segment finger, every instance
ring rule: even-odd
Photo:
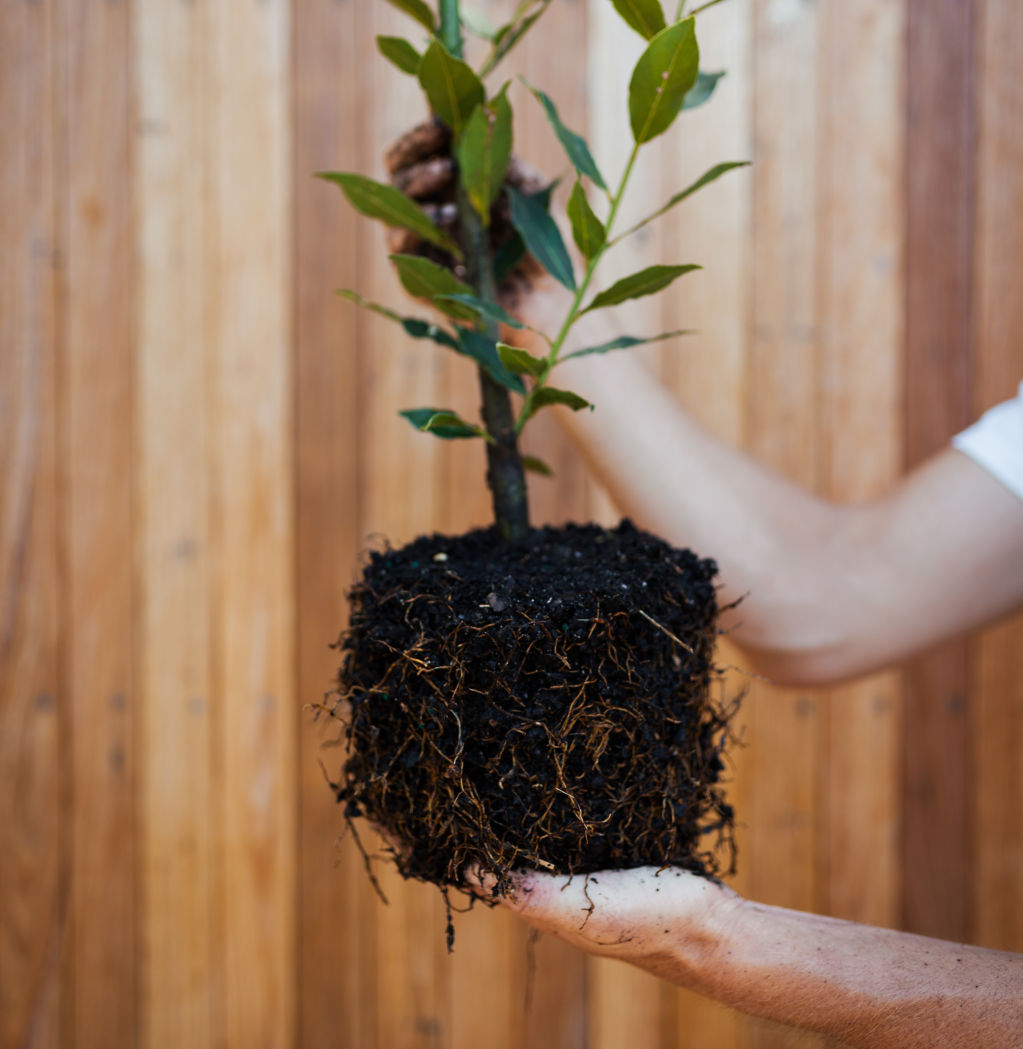
[[[390,184],[415,200],[434,198],[453,191],[455,172],[454,162],[450,156],[439,156],[398,169],[392,175]]]
[[[434,119],[415,127],[400,137],[386,152],[384,160],[388,173],[392,175],[400,169],[405,168],[439,154],[447,154],[450,150],[450,131],[438,120]]]
[[[411,254],[419,254],[425,246],[425,241],[412,231],[397,227],[391,227],[388,233],[388,245],[390,253]],[[421,203],[420,206],[436,225],[446,232],[454,234],[458,220],[457,206],[453,203],[439,204]]]

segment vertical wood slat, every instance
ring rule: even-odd
[[[633,141],[625,102],[630,74],[645,45],[643,39],[625,24],[610,3],[590,3],[586,61],[589,93],[588,139],[601,172],[610,190],[616,193]],[[662,1039],[663,986],[651,975],[606,959],[588,958],[586,966],[586,1045],[595,1049],[608,1049],[625,1044],[641,1049],[658,1049]],[[661,175],[667,148],[662,138],[644,146],[633,172],[615,227],[619,233],[651,212],[651,203],[666,197]],[[594,280],[596,291],[662,257],[663,224],[652,224],[607,253]],[[648,298],[622,305],[609,323],[617,331],[635,334],[665,330],[660,320],[660,305]],[[589,481],[585,519],[591,516],[615,523],[622,517],[619,508]],[[660,346],[627,352],[643,356],[648,367],[656,369],[662,356]],[[607,205],[599,193],[591,194],[591,204],[602,219],[607,216]],[[573,449],[564,468],[578,469],[578,453]],[[550,87],[547,92],[561,104],[562,93]]]
[[[57,1047],[66,1033],[63,1017],[66,913],[66,847],[69,825],[61,811],[68,799],[64,790],[68,728],[60,669],[62,600],[58,545],[60,539],[57,292],[59,247],[55,201],[57,173],[54,78],[56,41],[49,6],[15,4],[0,18],[0,66],[5,80],[0,95],[0,144],[5,160],[0,170],[0,236],[5,249],[0,257],[0,855],[0,1047]]]
[[[360,315],[358,322],[362,408],[363,453],[361,457],[359,544],[379,546],[383,537],[397,547],[439,523],[442,442],[413,430],[397,413],[404,408],[436,404],[443,389],[444,372],[441,357],[427,348],[411,350],[401,329],[375,315]],[[401,880],[390,862],[379,862],[375,868],[390,905],[370,900],[373,935],[378,946],[374,962],[376,1026],[374,1044],[380,1049],[398,1045],[414,1049],[440,1049],[450,1035],[448,1019],[448,978],[444,939],[444,908],[436,887]],[[412,79],[399,76],[389,64],[370,54],[365,44],[379,34],[399,35],[410,31],[409,21],[387,4],[358,5],[356,36],[366,53],[360,65],[359,97],[373,99],[374,105],[362,107],[358,132],[361,148],[357,171],[385,179],[382,158],[387,146],[422,114],[421,94]],[[359,218],[357,226],[359,261],[357,291],[376,301],[405,305],[404,295],[385,253],[386,235],[378,224]],[[374,848],[375,835],[362,835],[367,848]]]
[[[290,186],[288,83],[291,15],[287,4],[255,4],[238,0],[208,9],[209,81],[207,233],[216,268],[206,328],[214,353],[209,370],[211,529],[217,559],[214,634],[215,723],[216,857],[215,926],[220,973],[215,995],[220,1039],[226,1044],[288,1048],[295,1036],[296,741],[293,634],[292,441],[289,226]]]
[[[1023,86],[1015,70],[1023,42],[1023,25],[1018,6],[1009,0],[983,0],[976,50],[977,122],[977,194],[974,280],[977,291],[973,328],[974,415],[1013,395],[1023,376],[1019,339],[1023,316],[1018,290],[1023,282],[1023,144],[1019,131],[1023,121]],[[972,893],[969,932],[971,941],[997,949],[1023,952],[1023,917],[1019,903],[1023,895],[1023,764],[1023,619],[1018,616],[980,635],[971,645],[969,732],[970,736]]]
[[[909,467],[942,448],[971,418],[969,359],[972,239],[972,163],[973,125],[971,87],[974,4],[961,0],[909,1],[907,27],[908,121],[905,144],[907,161],[906,224],[906,460]],[[908,930],[955,940],[966,939],[969,861],[966,705],[968,674],[966,642],[954,641],[911,662],[905,672],[904,724],[913,728],[903,734],[904,830],[902,860],[907,875],[902,900],[902,923]]]
[[[753,267],[752,195],[755,172],[749,169],[729,173],[663,218],[665,260],[697,263],[705,268],[680,282],[665,297],[663,330],[694,329],[698,332],[662,349],[662,376],[687,411],[713,434],[735,446],[742,446],[746,438]],[[665,179],[660,199],[693,181],[719,160],[753,160],[752,60],[753,0],[731,0],[698,16],[698,35],[703,69],[726,71],[709,105],[681,115]],[[716,1049],[738,1049],[750,1024],[745,1017],[716,1003],[684,991],[676,991],[672,1047],[712,1046]],[[752,796],[749,763],[756,741],[733,752],[727,768],[729,799],[738,814],[738,876],[729,883],[739,892],[747,892],[752,874],[750,853],[746,846],[749,800]],[[732,699],[748,687],[747,677],[733,672],[726,675],[723,698]],[[741,658],[723,638],[716,657],[721,666],[741,664]],[[747,738],[745,724],[750,706],[745,702],[735,730]],[[712,557],[715,550],[698,551]]]
[[[904,47],[904,12],[900,4],[879,0],[854,7],[829,7],[824,10],[820,60],[823,107],[819,156],[822,184],[819,206],[821,292],[821,363],[826,375],[820,399],[827,405],[828,495],[841,503],[876,498],[897,479],[901,464],[901,376],[898,364],[903,338],[903,303],[898,277],[902,270],[902,152],[904,108],[900,71]],[[898,921],[899,675],[887,672],[832,691],[825,709],[826,738],[820,782],[825,815],[819,857],[822,884],[818,906],[836,917],[890,927]]]
[[[373,1045],[373,939],[366,935],[374,901],[358,850],[350,840],[337,847],[344,823],[318,763],[334,778],[339,770],[340,750],[328,745],[340,736],[340,725],[324,716],[313,719],[306,705],[320,702],[336,675],[340,654],[327,648],[348,619],[343,595],[354,577],[360,548],[358,472],[360,391],[357,312],[332,295],[332,288],[358,284],[357,217],[334,187],[312,181],[314,171],[358,169],[359,70],[355,5],[338,5],[329,0],[296,0],[293,6],[293,217],[296,459],[296,573],[300,806],[298,963],[299,1025],[297,1043],[308,1049]]]
[[[132,44],[138,111],[134,188],[138,211],[137,473],[137,562],[140,584],[138,683],[140,698],[138,745],[141,903],[140,912],[140,1043],[149,1049],[186,1045],[207,1049],[214,1044],[211,992],[214,982],[212,931],[213,853],[212,711],[213,707],[210,576],[215,567],[208,524],[210,423],[206,393],[210,348],[206,327],[212,264],[206,244],[205,159],[206,28],[202,8],[143,0],[134,11]]]
[[[757,175],[754,199],[754,314],[748,418],[749,450],[761,461],[813,491],[819,486],[817,315],[817,269],[818,231],[814,221],[818,190],[815,168],[818,90],[808,88],[807,77],[814,75],[819,45],[819,10],[808,5],[778,5],[760,0],[755,5],[754,42],[754,134]],[[818,807],[816,787],[821,698],[806,690],[786,691],[755,681],[746,703],[752,754],[747,759],[754,786],[748,809],[747,862],[751,868],[747,891],[761,902],[813,910],[820,890],[816,864]],[[750,1026],[750,1042],[759,1048],[819,1043],[758,1024]]]
[[[65,641],[74,791],[71,907],[74,1045],[79,1048],[135,1045],[136,1029],[135,731],[132,487],[134,264],[131,170],[133,96],[130,70],[128,9],[122,5],[84,5],[66,2],[59,7],[61,146],[65,289],[62,303],[64,414],[67,629]]]

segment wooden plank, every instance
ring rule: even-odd
[[[629,28],[609,3],[589,3],[586,76],[588,106],[584,117],[571,126],[586,130],[588,142],[610,190],[617,193],[624,166],[634,145],[627,114],[628,83],[634,66],[644,47],[644,40]],[[590,957],[586,965],[586,1045],[598,1049],[627,1044],[642,1049],[656,1049],[661,1043],[664,988],[650,975],[612,961]],[[661,175],[668,146],[662,138],[644,147],[629,182],[616,224],[618,232],[641,220],[651,211],[651,202],[667,196]],[[614,281],[663,258],[662,226],[654,224],[631,237],[606,255],[592,285],[596,291]],[[646,299],[625,304],[615,311],[614,329],[637,334],[661,330],[662,303]],[[585,479],[585,516],[606,524],[616,524],[622,512],[595,481]],[[546,88],[559,104],[579,72],[569,63],[559,63],[552,57],[550,65],[561,70],[562,89]],[[660,346],[631,351],[655,371],[660,367]],[[595,192],[590,200],[599,217],[607,216],[607,202]],[[560,47],[580,31],[563,24]],[[573,449],[570,469],[580,471]],[[553,70],[545,71],[544,82],[551,80]],[[566,162],[558,156],[559,169]]]
[[[945,446],[950,436],[970,420],[969,340],[972,242],[971,216],[973,123],[971,109],[974,4],[961,0],[909,1],[907,8],[907,78],[906,403],[905,457],[909,467]],[[904,881],[902,924],[910,931],[958,940],[966,939],[969,884],[969,858],[966,705],[968,678],[965,642],[953,642],[913,661],[906,669],[903,743]]]
[[[228,1045],[291,1047],[295,1035],[296,739],[293,630],[292,441],[290,294],[290,142],[287,111],[291,18],[288,6],[237,2],[207,10],[209,120],[206,130],[208,232],[215,266],[208,321],[210,419],[215,420],[210,449],[211,516],[217,571],[214,611],[215,777],[218,799],[215,931],[218,943],[218,1037]]]
[[[517,1049],[524,1044],[524,1007],[527,987],[525,932],[519,919],[505,910],[490,910],[478,905],[470,915],[455,916],[456,937],[453,955],[445,962],[450,970],[449,995],[450,1038],[444,1049],[477,1049],[482,1045],[499,1049]],[[458,900],[459,907],[466,901]]]
[[[823,113],[820,158],[822,183],[820,201],[821,342],[825,375],[822,397],[827,407],[828,495],[841,503],[876,498],[897,479],[901,464],[901,350],[903,343],[903,224],[902,219],[904,106],[901,77],[904,42],[904,10],[897,4],[878,0],[853,7],[828,7],[823,15],[821,55]],[[821,908],[838,917],[890,927],[898,922],[899,878],[898,829],[900,808],[898,762],[900,678],[888,672],[831,692],[826,712],[826,744],[821,781],[826,814],[823,823]]]
[[[65,461],[67,465],[68,695],[72,713],[72,776],[74,784],[72,913],[74,990],[74,1044],[79,1048],[136,1045],[136,890],[133,642],[134,638],[132,488],[134,265],[130,155],[133,142],[129,10],[116,4],[91,7],[65,2],[58,13],[62,46],[63,176],[66,284],[64,303]]]
[[[445,391],[443,358],[428,350],[412,349],[400,328],[374,315],[360,319],[360,357],[361,415],[359,540],[365,545],[388,541],[397,547],[439,524],[444,447],[440,441],[415,431],[396,414],[403,408],[436,404]],[[389,862],[377,864],[377,873],[390,904],[370,903],[373,924],[376,1045],[381,1049],[399,1045],[415,1049],[437,1049],[449,1038],[447,965],[444,938],[444,909],[440,894],[434,886],[403,882]],[[359,94],[374,101],[362,110],[359,127],[360,152],[355,170],[381,179],[386,178],[382,158],[388,144],[425,115],[425,105],[415,82],[369,52],[376,34],[415,35],[414,24],[389,5],[361,5],[356,20],[357,45],[365,56],[360,64]],[[386,256],[386,235],[378,223],[358,219],[358,289],[370,299],[404,307],[409,305]],[[367,845],[375,839],[366,833]]]
[[[212,880],[213,842],[211,615],[208,581],[213,566],[208,519],[207,310],[209,303],[204,194],[206,33],[203,15],[196,7],[142,1],[133,14],[134,73],[139,98],[134,194],[137,205],[139,256],[136,387],[138,568],[140,581],[138,643],[140,892],[140,1043],[152,1049],[184,1045],[205,1049],[212,1045]]]
[[[62,1018],[66,924],[66,837],[70,828],[61,813],[69,799],[61,773],[69,759],[65,746],[69,728],[61,677],[61,592],[59,548],[58,367],[58,234],[54,202],[57,182],[54,44],[49,8],[17,3],[0,19],[0,147],[6,160],[0,171],[0,231],[5,247],[0,263],[0,670],[0,912],[0,1047],[56,1047],[67,1033]]]
[[[1018,333],[1023,322],[1023,307],[1014,291],[1023,277],[1023,148],[1018,131],[1023,114],[1023,86],[1014,70],[1023,40],[1023,24],[1017,6],[1008,0],[989,0],[983,5],[977,51],[978,120],[974,338],[974,415],[1013,395],[1021,377]],[[1023,894],[1023,778],[1019,754],[1023,753],[1023,619],[1018,616],[978,637],[970,649],[970,767],[973,774],[971,854],[973,858],[970,939],[987,947],[1023,952],[1023,917],[1019,904]]]
[[[358,165],[359,67],[354,5],[340,6],[330,0],[297,0],[293,8],[293,65],[294,305],[296,409],[296,533],[298,689],[301,708],[320,701],[336,676],[339,654],[328,648],[348,617],[343,596],[356,572],[359,547],[359,312],[334,297],[332,288],[357,284],[357,218],[334,187],[312,180],[313,171],[354,169]],[[328,745],[339,735],[338,723],[303,711],[299,723],[299,865],[298,1044],[315,1049],[339,1044],[361,1047],[372,1044],[373,942],[367,934],[372,890],[353,840],[336,845],[344,823],[318,763],[322,759],[330,776],[337,776],[341,751]]]
[[[679,283],[663,298],[663,331],[689,327],[699,333],[662,348],[661,375],[693,417],[720,438],[739,447],[745,442],[753,288],[753,170],[732,172],[662,218],[662,253],[666,261],[695,262],[704,270]],[[702,69],[726,71],[709,105],[682,114],[678,131],[668,133],[672,147],[660,192],[662,199],[695,180],[716,162],[753,159],[752,49],[753,7],[749,0],[733,0],[699,15],[697,28]],[[749,1021],[734,1011],[684,991],[676,991],[674,997],[673,1046],[707,1045],[720,1049],[737,1049]],[[731,883],[738,892],[748,892],[752,873],[744,836],[748,833],[752,747],[733,750],[728,794],[739,820],[739,873]],[[742,663],[740,655],[723,640],[716,657],[724,667]],[[732,672],[725,685],[725,696],[736,696],[748,686],[746,677]],[[736,732],[747,733],[748,703],[741,712]],[[714,557],[714,549],[699,552]]]
[[[820,485],[818,320],[816,292],[818,232],[815,220],[818,195],[816,168],[817,92],[814,85],[819,43],[818,11],[809,5],[778,4],[757,0],[754,17],[755,181],[754,202],[754,328],[747,421],[750,450],[763,462],[812,490]],[[750,791],[745,861],[752,868],[747,891],[758,901],[812,911],[818,900],[819,884],[816,864],[818,801],[816,790],[822,699],[809,690],[781,690],[756,681],[748,700]],[[816,1039],[795,1039],[790,1031],[750,1023],[747,1038],[759,1048],[817,1043]]]

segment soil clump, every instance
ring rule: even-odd
[[[344,652],[333,713],[344,719],[347,754],[339,782],[331,784],[348,822],[366,816],[398,843],[394,857],[402,876],[466,890],[464,871],[470,864],[496,877],[495,897],[510,891],[509,872],[521,867],[575,875],[613,868],[674,865],[713,878],[734,868],[733,815],[719,784],[733,703],[726,702],[713,659],[717,622],[715,563],[674,547],[624,521],[614,530],[588,525],[535,529],[522,544],[502,543],[491,528],[455,537],[423,536],[400,550],[374,551],[351,594],[351,624],[337,644]]]

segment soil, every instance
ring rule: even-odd
[[[490,528],[455,537],[422,537],[400,550],[374,551],[351,595],[351,624],[338,643],[344,653],[334,713],[345,718],[347,757],[335,792],[348,821],[366,816],[396,841],[395,860],[402,875],[465,890],[464,871],[469,864],[496,876],[495,897],[510,891],[508,872],[521,867],[572,874],[645,865],[675,865],[712,878],[734,868],[733,815],[721,792],[722,755],[732,709],[713,663],[717,616],[714,562],[678,549],[624,521],[616,529],[574,525],[534,530],[524,543],[504,544]]]

